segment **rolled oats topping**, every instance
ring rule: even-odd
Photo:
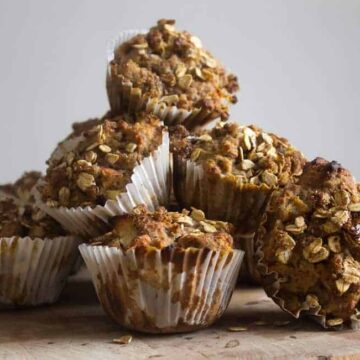
[[[158,118],[149,114],[139,114],[134,118],[129,118],[123,115],[112,118],[106,118],[98,124],[98,122],[82,128],[77,142],[72,148],[52,156],[48,161],[48,167],[44,183],[41,189],[42,199],[50,207],[80,207],[104,205],[107,200],[114,199],[124,191],[126,186],[130,182],[134,167],[147,157],[162,144],[164,127]]]
[[[46,237],[51,238],[65,234],[60,225],[35,206],[35,202],[31,192],[34,186],[41,177],[41,173],[33,171],[25,174],[13,184],[9,184],[0,186],[0,191],[3,195],[0,199],[0,237],[11,237],[16,236],[23,237],[28,236],[33,238],[37,237],[42,238]]]
[[[233,240],[232,236],[233,228],[231,224],[221,221],[207,220],[203,212],[194,208],[192,211],[183,210],[182,212],[168,212],[165,208],[161,207],[154,212],[148,211],[145,206],[140,205],[133,209],[133,214],[120,216],[112,218],[113,230],[105,235],[95,238],[92,242],[93,245],[103,245],[120,248],[124,250],[137,247],[149,246],[160,249],[171,246],[183,248],[206,248],[212,250],[230,251],[233,247]]]
[[[227,73],[221,64],[207,51],[203,48],[200,39],[185,31],[181,32],[175,29],[175,21],[162,19],[145,34],[137,35],[116,49],[113,61],[109,64],[110,82],[126,87],[130,84],[138,92],[137,96],[142,96],[147,99],[153,99],[168,106],[174,105],[181,109],[189,110],[196,109],[205,109],[214,113],[214,117],[220,116],[224,119],[228,117],[228,104],[237,102],[234,94],[239,88],[236,77],[232,74]]]
[[[263,132],[260,128],[252,125],[248,126],[242,126],[235,123],[220,123],[210,130],[204,130],[191,135],[184,127],[178,126],[173,130],[171,148],[176,158],[189,159],[203,165],[204,169],[210,176],[231,178],[238,183],[248,183],[256,185],[263,184],[270,188],[286,185],[294,177],[301,174],[305,160],[302,154],[297,150],[285,139],[272,134]],[[296,228],[302,228],[305,224],[301,224]]]
[[[337,163],[318,158],[306,164],[297,184],[290,184],[284,188],[275,191],[268,206],[264,221],[258,235],[257,244],[261,249],[264,257],[259,261],[267,267],[267,273],[277,273],[280,279],[278,297],[285,301],[285,308],[295,314],[303,307],[304,302],[321,306],[320,314],[326,317],[328,326],[335,326],[349,320],[354,313],[360,298],[360,215],[352,205],[359,203],[360,193],[351,174]],[[273,285],[268,286],[269,292]]]

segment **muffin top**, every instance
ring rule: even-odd
[[[15,183],[11,183],[0,185],[0,199],[4,199],[10,197],[14,198],[17,202],[23,204],[21,205],[30,203],[34,201],[31,192],[34,186],[41,177],[41,173],[36,171],[31,171],[23,174]]]
[[[113,218],[113,230],[110,232],[93,240],[91,245],[103,245],[120,248],[126,250],[133,248],[149,246],[159,249],[161,249],[171,246],[182,248],[205,248],[212,250],[230,251],[233,247],[233,239],[231,235],[233,231],[233,226],[226,222],[207,220],[203,212],[193,208],[191,212],[184,210],[181,212],[168,212],[164,207],[160,207],[154,212],[150,212],[144,205],[140,205],[133,209],[132,215],[124,215]]]
[[[0,186],[0,237],[9,237],[16,236],[23,237],[28,236],[32,238],[52,238],[66,234],[60,225],[38,208],[35,205],[33,196],[31,194],[32,189],[41,176],[39,172],[32,171],[25,174],[13,184],[8,184]]]
[[[266,266],[268,273],[277,272],[281,280],[277,297],[284,300],[284,307],[296,315],[304,306],[309,308],[321,306],[320,314],[326,316],[328,326],[337,326],[350,318],[354,313],[360,297],[360,192],[351,174],[337,163],[318,158],[311,162],[307,163],[298,184],[290,184],[286,187],[275,191],[269,204],[263,225],[259,231],[257,244],[263,253],[263,258],[259,261]],[[274,285],[268,284],[268,291]]]
[[[176,157],[193,161],[203,166],[208,175],[216,177],[227,177],[241,183],[249,183],[255,185],[264,185],[268,187],[285,186],[293,177],[301,174],[305,160],[301,152],[297,150],[285,139],[270,133],[266,133],[254,125],[246,126],[241,126],[235,123],[220,123],[212,129],[199,131],[195,135],[188,132],[183,126],[179,125],[172,131],[171,148]]]
[[[106,119],[100,122],[94,122],[73,130],[80,136],[75,136],[69,140],[62,143],[61,151],[56,151],[48,161],[48,167],[44,182],[41,187],[42,199],[51,207],[63,206],[68,207],[81,207],[103,205],[108,199],[114,199],[124,191],[126,185],[130,182],[134,167],[144,158],[148,156],[162,144],[164,127],[161,122],[156,116],[148,114],[138,114],[134,122],[130,122],[135,118],[128,118],[124,115]],[[72,146],[67,147],[70,141]]]
[[[82,138],[83,133],[89,130],[97,125],[101,125],[106,119],[112,118],[110,110],[101,117],[91,118],[84,121],[76,122],[71,125],[72,129],[71,133],[63,140],[57,144],[56,148],[53,151],[50,157],[47,161],[47,164],[50,165],[50,163],[58,160],[62,156],[64,152],[68,152],[72,150],[78,143]]]
[[[228,103],[236,103],[236,98],[233,94],[237,91],[239,87],[235,76],[226,72],[222,65],[207,51],[203,49],[200,40],[186,31],[180,32],[174,28],[175,20],[158,20],[157,25],[151,28],[148,33],[137,35],[117,48],[114,54],[114,59],[109,64],[110,77],[123,84],[132,84],[134,88],[140,89],[143,96],[162,102],[170,106],[175,105],[179,108],[189,110],[196,108],[206,109],[225,119],[228,115]]]

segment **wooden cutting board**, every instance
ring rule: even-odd
[[[229,307],[222,319],[215,325],[209,329],[193,333],[173,335],[147,335],[131,332],[121,328],[106,317],[99,304],[86,270],[82,272],[70,280],[58,304],[35,309],[4,311],[0,311],[0,359],[87,359],[122,359],[126,360],[141,359],[171,360],[184,359],[190,360],[199,359],[360,359],[360,332],[346,331],[324,331],[315,324],[307,320],[296,321],[280,310],[269,300],[260,288],[240,288],[236,290]],[[132,335],[132,342],[126,345],[114,344],[112,340],[128,334]],[[239,332],[230,332],[229,327],[234,327]]]

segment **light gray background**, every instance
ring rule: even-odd
[[[188,30],[199,36],[208,49],[238,75],[241,87],[238,105],[232,108],[232,118],[243,123],[254,123],[288,138],[310,158],[320,155],[329,159],[336,159],[352,170],[355,176],[360,179],[359,141],[360,129],[360,0],[248,1],[201,0],[153,1],[116,0],[112,1],[52,1],[0,0],[0,115],[0,182],[12,180],[27,169],[45,169],[45,161],[57,142],[68,134],[72,122],[103,114],[108,109],[105,87],[106,44],[117,32],[124,29],[149,27],[162,17],[177,18],[179,28]]]

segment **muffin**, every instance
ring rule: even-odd
[[[34,199],[30,192],[41,175],[37,172],[25,173],[15,184],[0,185],[0,280],[0,306],[31,306],[52,303],[56,301],[60,294],[71,270],[79,255],[77,248],[79,244],[78,239],[73,236],[67,236],[61,226],[35,206]]]
[[[253,265],[253,235],[256,230],[268,200],[274,188],[281,187],[297,178],[301,173],[305,160],[302,154],[291,145],[287,140],[276,135],[264,132],[256,126],[242,126],[235,123],[219,123],[212,129],[190,133],[181,125],[173,129],[171,141],[171,149],[174,159],[174,187],[175,195],[181,207],[188,208],[192,206],[203,210],[209,219],[218,219],[234,223],[238,230],[237,238],[246,252],[247,265],[251,276],[256,280],[257,275]]]
[[[298,184],[290,184],[284,188],[275,191],[269,204],[256,240],[256,256],[258,260],[258,268],[262,277],[262,282],[267,293],[280,307],[297,318],[306,314],[312,315],[325,327],[338,327],[357,323],[357,308],[360,296],[360,193],[350,172],[337,163],[318,158],[306,165]]]
[[[179,126],[172,132],[171,149],[174,159],[174,188],[176,197],[182,207],[188,208],[194,206],[203,210],[209,218],[219,219],[234,223],[243,234],[253,233],[256,229],[259,220],[270,194],[274,188],[283,186],[301,174],[305,160],[302,154],[297,150],[285,139],[272,134],[266,133],[256,126],[241,126],[235,123],[220,123],[214,128],[191,134],[183,126]]]
[[[112,231],[94,239],[90,244],[82,244],[79,249],[90,272],[101,304],[110,317],[121,325],[134,330],[152,333],[167,333],[191,331],[208,326],[221,316],[228,304],[234,287],[244,252],[233,248],[232,225],[224,222],[207,220],[203,212],[195,209],[191,211],[169,212],[161,207],[152,212],[141,205],[134,209],[133,213],[112,218]]]
[[[177,31],[174,26],[175,21],[162,19],[148,31],[130,31],[121,33],[110,49],[107,78],[107,88],[109,100],[112,111],[116,114],[123,111],[128,112],[135,112],[142,110],[154,113],[160,117],[169,125],[182,123],[190,129],[203,125],[216,118],[227,119],[229,105],[237,101],[234,94],[239,88],[236,77],[226,71],[222,65],[206,50],[202,48],[201,40],[189,33]]]
[[[112,118],[106,118],[102,121],[75,128],[73,134],[67,140],[71,140],[71,151],[66,140],[57,149],[48,161],[48,167],[44,181],[38,185],[38,201],[41,208],[60,223],[71,233],[78,234],[86,237],[99,235],[108,229],[107,220],[111,217],[128,212],[136,205],[144,203],[152,210],[159,205],[167,205],[170,189],[170,162],[168,134],[160,120],[152,114],[138,114],[133,117],[122,115]]]

